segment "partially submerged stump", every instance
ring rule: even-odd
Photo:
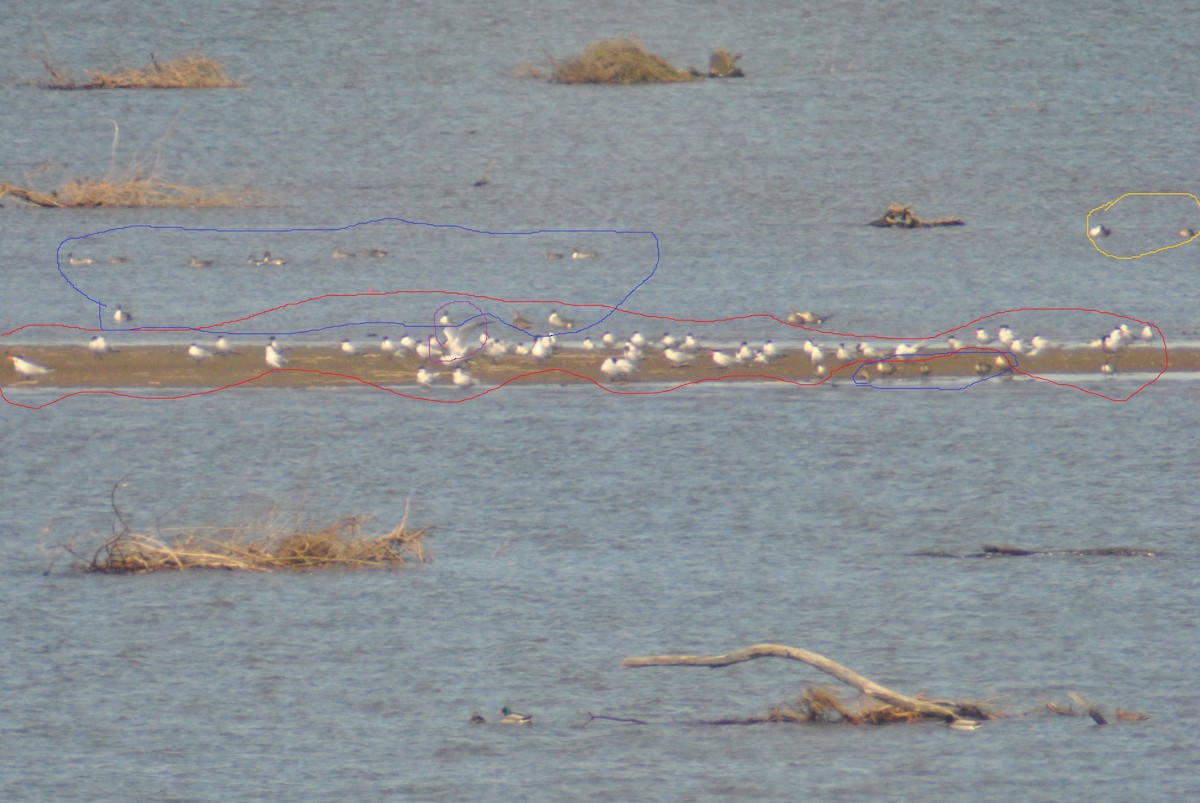
[[[878,227],[918,228],[923,227],[956,226],[965,225],[965,221],[959,218],[945,218],[930,220],[922,220],[913,213],[910,206],[893,203],[888,208],[882,217],[867,224]]]
[[[912,715],[907,717],[879,717],[876,721],[894,722],[927,719],[941,720],[956,728],[974,728],[978,720],[992,718],[977,703],[929,700],[905,695],[882,686],[844,666],[817,653],[784,645],[763,643],[717,656],[667,655],[632,657],[623,660],[620,668],[634,668],[652,666],[685,666],[722,667],[764,657],[781,657],[806,663],[834,677],[891,708]],[[837,708],[841,704],[832,702],[829,694],[819,700],[820,705]],[[863,721],[854,715],[852,719],[843,714],[843,721]],[[797,717],[809,718],[806,713]]]
[[[744,72],[735,63],[742,58],[742,54],[730,54],[726,48],[716,48],[709,57],[708,78],[744,77]]]

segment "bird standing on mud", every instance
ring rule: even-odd
[[[35,379],[50,373],[53,369],[38,364],[18,354],[9,357],[13,364],[14,370],[24,379]]]

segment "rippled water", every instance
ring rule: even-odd
[[[640,798],[908,798],[934,787],[941,798],[1194,797],[1195,527],[1196,382],[1169,376],[1124,405],[1030,381],[990,382],[963,393],[899,393],[858,388],[706,387],[635,399],[577,387],[517,387],[465,405],[427,405],[357,390],[239,390],[172,403],[75,397],[36,413],[5,406],[0,627],[0,743],[3,799]],[[1087,307],[1153,320],[1171,342],[1196,326],[1195,245],[1127,263],[1100,256],[1083,233],[1087,211],[1130,190],[1188,190],[1197,110],[1191,4],[1132,12],[1113,2],[1067,9],[860,3],[825,9],[698,4],[442,8],[263,3],[213,11],[199,35],[193,21],[60,5],[22,12],[0,35],[10,54],[48,37],[63,62],[92,66],[200,45],[250,82],[245,90],[192,93],[51,93],[6,86],[0,164],[7,179],[48,160],[80,174],[108,167],[113,119],[122,127],[119,160],[161,144],[160,168],[185,183],[251,182],[283,203],[235,211],[38,211],[5,205],[0,328],[45,321],[94,326],[98,309],[60,279],[54,257],[64,239],[137,224],[230,230],[332,229],[390,217],[496,232],[550,230],[654,231],[662,247],[657,272],[628,302],[637,311],[698,319],[816,307],[844,332],[924,336],[1011,307]],[[326,292],[421,288],[612,304],[655,266],[646,237],[558,232],[505,239],[389,222],[336,232],[211,233],[129,228],[63,244],[62,253],[129,253],[130,264],[84,276],[158,325],[215,320]],[[249,577],[221,574],[110,578],[51,571],[37,545],[112,524],[108,490],[124,476],[119,502],[142,527],[246,519],[273,503],[323,519],[367,511],[389,527],[411,497],[415,522],[437,524],[431,565],[385,573]],[[725,651],[764,640],[815,649],[901,691],[1002,700],[1016,714],[1073,689],[1103,704],[1152,712],[1152,721],[1097,729],[1088,720],[1031,715],[960,733],[940,728],[701,727],[703,720],[758,715],[821,677],[801,666],[767,661],[718,670],[616,668],[628,654]],[[575,52],[596,36],[632,31],[675,62],[701,65],[712,45],[743,51],[747,80],[668,87],[563,87],[510,77],[514,63]],[[351,320],[428,321],[447,297],[411,295],[389,306],[314,304],[268,322],[288,332]],[[931,559],[916,551],[972,552],[995,543],[1047,548],[1134,545],[1166,552],[1164,559]],[[1112,248],[1141,245],[1200,216],[1162,203],[1110,219]],[[899,233],[860,226],[892,201],[912,202],[920,215],[961,214],[965,229]],[[1023,316],[1012,322],[1070,339],[1094,334],[1089,316]],[[469,728],[467,716],[508,705],[536,716],[529,729]],[[393,256],[341,266],[323,258],[336,245],[359,250],[378,242]],[[245,255],[268,248],[292,259],[274,278],[245,270]],[[776,336],[778,327],[746,320],[720,325],[723,339]],[[602,251],[597,262],[548,264],[541,252],[578,246]],[[201,276],[182,262],[202,248],[220,264]],[[586,712],[648,720],[646,727],[587,720]],[[24,331],[19,342],[76,338],[59,330]],[[1125,377],[1081,382],[1098,390],[1136,386]],[[487,187],[471,186],[495,159]],[[18,402],[40,395],[4,388]]]

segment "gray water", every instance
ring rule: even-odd
[[[427,404],[369,390],[236,390],[174,402],[73,396],[37,411],[4,405],[0,585],[0,797],[7,799],[612,799],[795,798],[1183,799],[1200,792],[1196,770],[1196,381],[1171,374],[1124,404],[1035,381],[989,382],[960,393],[720,384],[636,398],[579,387],[511,387],[465,404]],[[99,307],[64,283],[55,262],[99,302],[126,303],[150,326],[199,326],[326,293],[413,289],[613,305],[654,269],[626,306],[649,314],[702,320],[810,308],[834,313],[835,332],[918,338],[1016,307],[1104,310],[1156,323],[1172,346],[1196,328],[1195,244],[1127,263],[1102,257],[1084,235],[1087,211],[1128,191],[1196,191],[1197,82],[1194,5],[1093,3],[1054,7],[858,3],[798,9],[791,4],[414,5],[242,4],[195,17],[79,3],[21,9],[0,30],[6,54],[49,40],[64,64],[103,67],[197,47],[224,61],[249,87],[215,92],[43,92],[13,83],[2,90],[0,174],[21,178],[48,161],[72,174],[106,171],[117,119],[119,163],[158,152],[158,169],[182,183],[253,185],[276,202],[262,207],[206,211],[3,209],[1,332],[34,322],[95,326]],[[414,524],[435,524],[432,563],[379,574],[82,576],[38,550],[84,532],[112,529],[109,490],[121,479],[117,501],[139,527],[246,520],[272,506],[319,521],[365,512],[390,528],[410,499]],[[824,676],[798,664],[761,661],[724,669],[617,669],[624,656],[670,652],[717,653],[766,640],[817,650],[901,691],[997,700],[1013,716],[968,734],[933,725],[911,728],[709,727],[706,720],[756,716]],[[702,66],[711,46],[743,51],[747,80],[656,87],[564,87],[511,76],[514,64],[574,53],[599,36],[633,32],[674,63]],[[246,341],[365,320],[364,327],[293,335],[321,343],[427,321],[453,296],[432,293],[318,302],[247,325]],[[1200,209],[1162,200],[1110,214],[1107,248],[1135,253],[1200,220]],[[1128,545],[1163,551],[1164,558],[929,559],[917,551],[968,553],[997,542],[1045,549]],[[1109,726],[1039,714],[1039,695],[1065,702],[1065,691],[1153,714],[1152,721]],[[969,221],[963,229],[895,233],[861,226],[893,200]],[[1080,340],[1112,326],[1091,313],[1012,313],[1013,328]],[[762,318],[706,325],[712,340],[788,336]],[[469,727],[475,709],[494,722],[503,704],[535,715],[532,728]],[[71,274],[66,253],[129,254],[128,265]],[[390,248],[390,259],[336,265],[325,258],[333,246]],[[1082,387],[1119,399],[1146,379],[1080,377]],[[266,249],[289,256],[289,267],[271,276],[245,268],[245,255]],[[542,261],[541,252],[581,246],[602,252],[593,264]],[[86,333],[42,327],[3,340],[86,342]],[[9,400],[36,407],[61,394],[3,387]],[[506,237],[408,225],[388,218],[498,232],[546,232]],[[127,344],[193,336],[137,331],[109,338]],[[201,250],[219,265],[200,275],[185,260]],[[36,76],[37,64],[10,59],[9,78]],[[600,325],[626,332],[662,323],[612,319]],[[645,720],[644,727],[588,719],[588,713]],[[471,186],[494,159],[488,186]]]

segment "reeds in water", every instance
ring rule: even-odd
[[[583,83],[623,84],[677,82],[697,80],[702,77],[692,72],[678,69],[663,57],[648,52],[640,41],[630,39],[608,39],[596,41],[589,45],[583,54],[555,63],[551,79],[553,82],[570,84]]]

